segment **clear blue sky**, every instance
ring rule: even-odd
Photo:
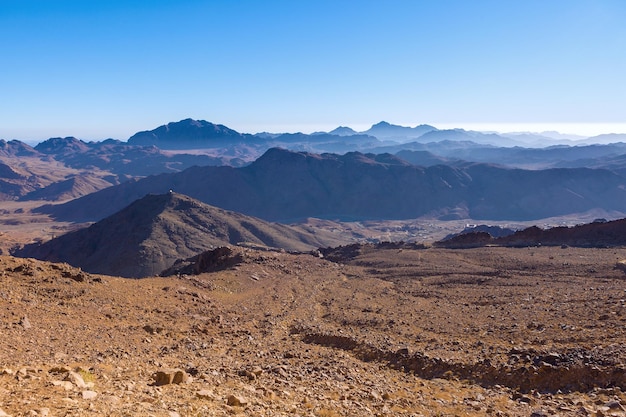
[[[404,125],[427,123],[437,126],[519,125],[626,124],[626,0],[561,0],[433,1],[299,0],[274,1],[128,0],[0,0],[0,138],[30,140],[73,135],[84,139],[127,138],[134,133],[188,117],[224,124],[242,132],[329,130],[341,124],[362,130],[381,120]]]

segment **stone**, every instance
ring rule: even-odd
[[[179,384],[183,383],[187,381],[187,375],[183,370],[179,369],[163,369],[156,372],[154,385],[160,386],[164,385],[173,384]]]
[[[214,393],[212,391],[208,390],[201,390],[196,392],[196,397],[203,399],[215,399]]]
[[[55,386],[59,386],[63,388],[67,391],[73,390],[74,388],[74,384],[71,383],[73,382],[68,381],[64,381],[54,380],[50,383]]]
[[[82,393],[81,394],[83,399],[88,400],[92,400],[96,398],[98,394],[97,393],[97,392],[89,390],[85,390],[87,391],[82,391]]]
[[[372,391],[371,391],[369,396],[371,400],[376,401],[382,401],[383,399],[379,392],[378,392],[374,390]]]
[[[20,326],[21,324],[25,331],[29,329],[33,327],[32,326],[28,318],[29,317],[24,316],[20,321]]]
[[[615,400],[612,400],[603,405],[611,410],[625,411],[624,407],[621,405],[619,401]]]
[[[70,381],[71,382],[79,388],[83,389],[88,387],[81,375],[79,373],[71,371],[72,372],[69,372],[65,379],[66,381]]]
[[[51,368],[50,368],[48,372],[51,373],[56,373],[63,374],[71,372],[72,370],[70,367],[66,366],[55,366]]]
[[[227,397],[227,404],[230,406],[242,407],[246,405],[248,403],[246,399],[240,396],[237,396],[232,394]]]

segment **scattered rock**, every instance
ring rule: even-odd
[[[67,391],[73,390],[74,388],[74,384],[71,384],[73,383],[69,381],[65,381],[53,380],[52,383],[53,386],[59,386],[63,388]]]
[[[374,390],[372,391],[371,391],[369,396],[371,400],[378,401],[382,401],[383,399],[379,392],[378,392]]]
[[[188,378],[186,374],[183,370],[179,369],[164,369],[156,372],[154,385],[160,386],[164,385],[173,384],[180,384],[186,382]]]
[[[69,367],[65,366],[55,366],[51,368],[50,368],[48,372],[50,373],[59,374],[65,374],[70,372],[73,370]]]
[[[83,399],[87,400],[91,400],[96,398],[98,394],[97,393],[97,392],[89,390],[85,390],[87,391],[82,391],[82,393],[81,394]]]
[[[88,387],[83,378],[80,374],[76,372],[70,371],[67,376],[66,375],[65,381],[69,381],[75,385],[79,388],[83,389]]]
[[[614,401],[610,401],[604,404],[605,407],[607,407],[611,410],[625,411],[624,407],[621,404],[618,400],[612,400]]]
[[[203,399],[209,399],[214,400],[215,398],[215,396],[213,392],[209,390],[201,390],[196,392],[196,397]]]
[[[621,260],[617,261],[614,267],[614,269],[616,269],[620,270],[625,273],[626,273],[626,259]]]
[[[227,398],[227,404],[230,406],[242,407],[248,404],[248,401],[244,398],[242,396],[238,396],[230,394]]]
[[[32,328],[32,326],[28,318],[29,317],[24,316],[20,321],[20,323],[19,323],[24,329],[25,330]]]

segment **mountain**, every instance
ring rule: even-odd
[[[102,189],[109,187],[113,184],[99,176],[87,173],[79,175],[75,175],[63,180],[35,190],[19,198],[20,201],[37,200],[59,201],[68,200],[87,195]]]
[[[140,145],[144,146],[151,145],[157,146],[161,149],[189,149],[213,147],[242,143],[259,141],[260,139],[252,135],[242,134],[223,125],[215,124],[201,120],[186,119],[178,122],[172,122],[150,131],[146,131],[138,132],[128,139],[128,144],[133,145]]]
[[[353,152],[344,155],[295,152],[277,148],[269,150],[252,164],[241,168],[223,167],[193,167],[179,173],[153,176],[112,187],[64,204],[43,206],[37,210],[50,214],[61,220],[76,221],[100,220],[148,193],[163,193],[171,189],[212,205],[273,221],[289,222],[309,217],[348,220],[377,219],[411,219],[426,215],[444,219],[468,218],[498,220],[531,220],[583,212],[596,208],[622,212],[626,206],[626,179],[610,170],[580,168],[536,170],[512,169],[494,165],[466,163],[457,167],[441,165],[420,168],[389,154],[378,155]]]
[[[524,145],[524,143],[505,136],[494,133],[486,133],[474,131],[469,131],[462,129],[448,129],[444,130],[434,130],[426,132],[416,140],[423,143],[449,141],[456,142],[471,142],[483,145],[489,145],[502,147],[505,146],[517,146]]]
[[[623,168],[619,161],[622,155],[626,155],[626,143],[617,143],[606,145],[581,145],[573,146],[557,145],[543,148],[511,147],[499,147],[467,141],[457,141],[448,140],[444,141],[424,143],[412,142],[400,145],[376,147],[370,151],[376,153],[384,152],[393,153],[411,162],[411,152],[430,152],[434,158],[440,158],[453,164],[457,161],[465,161],[505,165],[511,167],[530,169],[565,168]]]
[[[85,152],[89,150],[89,146],[84,142],[74,137],[68,137],[62,138],[59,137],[55,138],[51,138],[36,145],[34,149],[44,154],[51,155],[65,155]]]
[[[271,147],[279,147],[295,151],[304,151],[318,153],[325,153],[329,152],[338,153],[345,153],[380,146],[381,142],[376,137],[364,134],[357,134],[346,136],[340,136],[333,134],[321,132],[309,135],[302,133],[287,133],[279,135],[267,141],[268,149]]]
[[[379,123],[372,125],[370,129],[361,133],[381,139],[389,139],[406,140],[419,137],[429,132],[438,130],[435,127],[423,124],[413,128],[390,124],[390,123],[383,121],[379,122]]]
[[[396,152],[396,156],[414,165],[423,166],[427,167],[437,165],[453,165],[461,162],[462,161],[449,158],[443,157],[438,156],[428,151],[403,150],[397,153]]]
[[[147,195],[118,212],[86,228],[60,236],[45,243],[28,245],[14,254],[18,256],[68,263],[80,267],[88,272],[129,277],[143,277],[157,274],[173,264],[178,259],[187,258],[217,246],[245,244],[299,251],[306,251],[330,244],[337,244],[341,239],[326,239],[285,225],[269,223],[262,220],[210,206],[183,195],[171,192],[157,195]]]
[[[579,143],[592,144],[612,144],[620,142],[626,142],[626,134],[622,133],[612,133],[610,134],[604,134],[591,137],[579,141]]]
[[[71,168],[92,170],[96,168],[118,176],[143,176],[165,172],[177,172],[194,165],[222,165],[229,162],[228,158],[214,157],[203,154],[195,154],[164,151],[154,146],[146,146],[132,145],[116,140],[110,139],[99,142],[87,142],[71,137],[66,138],[52,138],[38,144],[34,149],[49,156]]]
[[[350,136],[355,135],[358,133],[352,129],[348,127],[342,126],[340,126],[329,132],[328,133],[332,135],[343,136]]]
[[[13,140],[7,141],[0,139],[0,157],[16,157],[33,156],[37,156],[38,152],[30,146],[22,142],[17,140]]]

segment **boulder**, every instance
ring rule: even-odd
[[[163,369],[155,372],[155,380],[154,385],[160,386],[164,385],[173,384],[180,384],[186,382],[188,377],[184,371],[180,369]]]

